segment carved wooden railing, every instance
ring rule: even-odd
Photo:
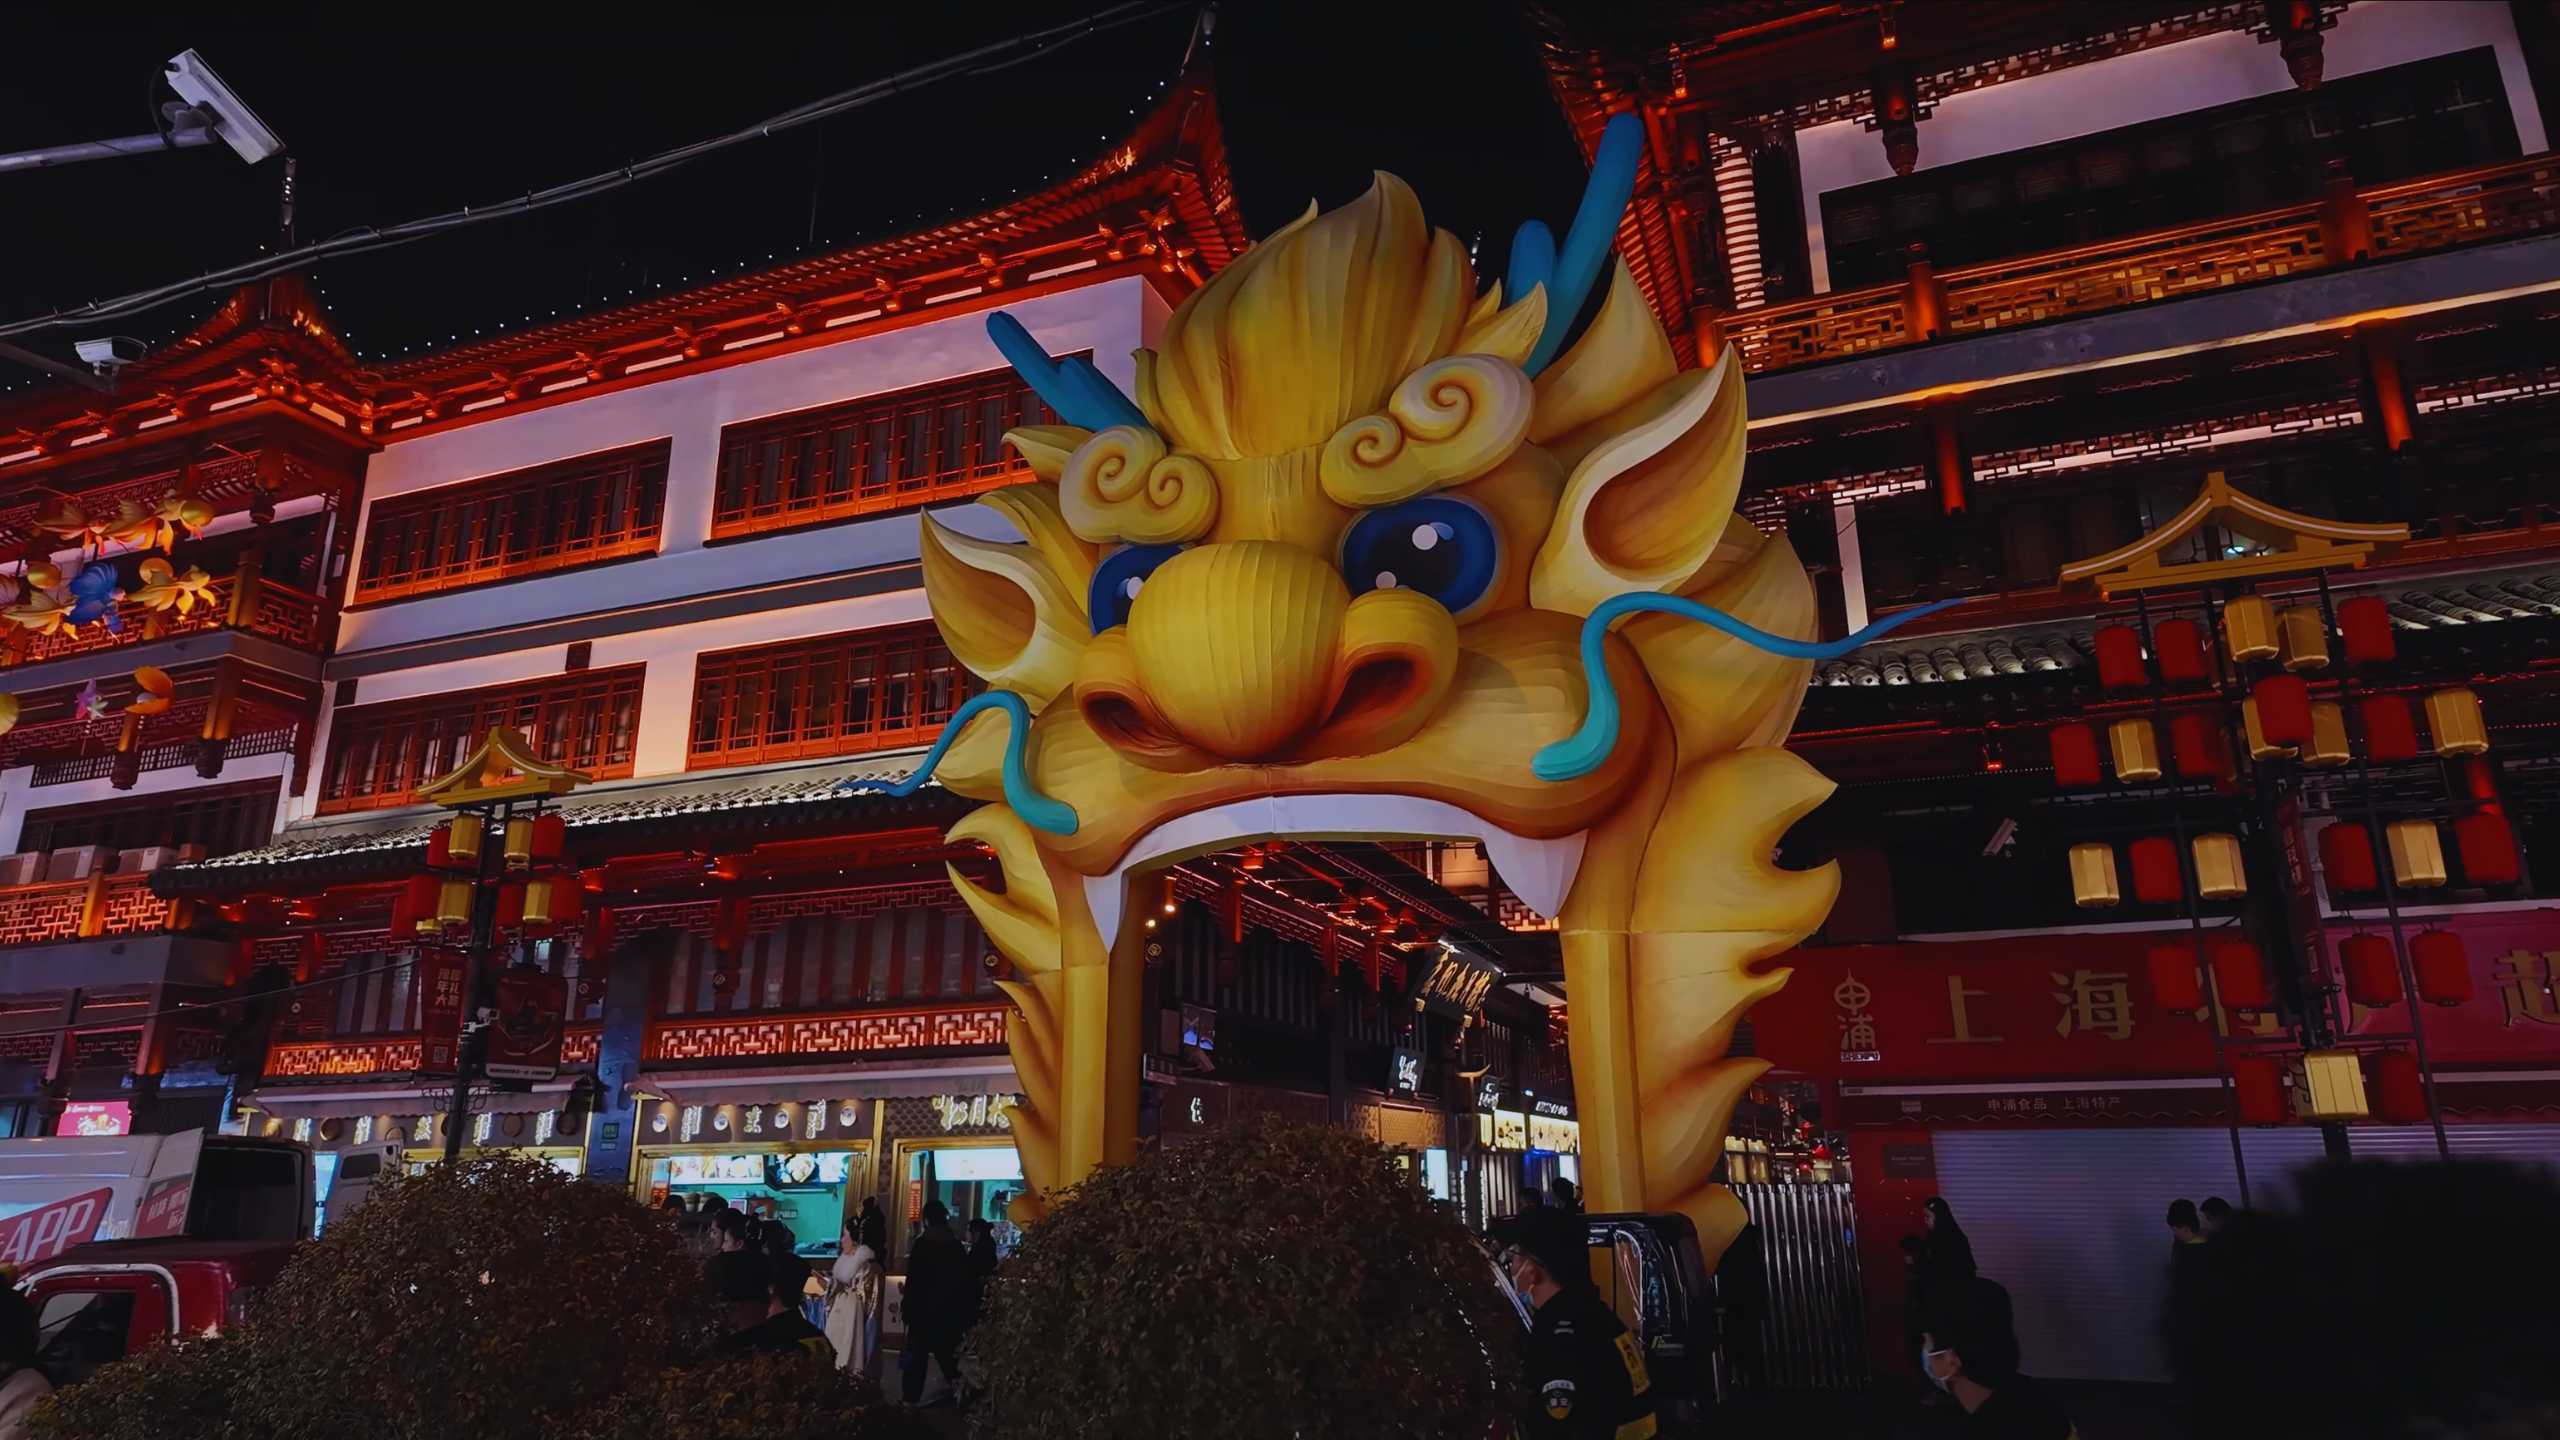
[[[270,1046],[264,1072],[264,1079],[332,1079],[413,1073],[421,1063],[422,1043],[419,1034],[410,1032],[281,1043]],[[564,1067],[593,1066],[599,1053],[602,1025],[586,1022],[567,1025],[563,1036],[561,1062]]]
[[[1915,259],[1904,281],[1736,311],[1720,322],[1747,370],[1755,373],[2074,315],[2092,314],[2285,275],[2367,255],[2396,256],[2560,228],[2560,162],[2545,156],[2360,190],[2337,183],[2319,201],[1936,273],[1924,259]]]
[[[140,644],[160,639],[227,628],[258,634],[298,648],[313,648],[318,644],[323,600],[317,595],[271,580],[254,578],[245,597],[238,593],[236,576],[224,579],[216,602],[196,604],[189,612],[150,609],[131,597],[119,603],[117,630],[98,623],[41,634],[13,626],[0,647],[0,669]]]
[[[1010,1005],[979,1002],[822,1012],[740,1012],[656,1019],[647,1027],[643,1059],[658,1063],[673,1063],[995,1048],[1004,1045]],[[415,1031],[280,1043],[270,1048],[264,1074],[269,1080],[344,1078],[412,1072],[420,1064],[421,1042]],[[600,1048],[601,1024],[571,1023],[563,1039],[562,1065],[572,1067],[594,1065]]]
[[[84,880],[49,882],[0,889],[0,945],[28,944],[155,932],[168,928],[178,903],[151,893],[148,873],[121,874],[100,873]]]

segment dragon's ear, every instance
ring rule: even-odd
[[[1579,456],[1531,574],[1531,601],[1539,609],[1581,615],[1614,596],[1635,591],[1677,592],[1715,556],[1739,491],[1746,435],[1742,382],[1730,347],[1710,370],[1678,373],[1635,404],[1609,417],[1606,433]]]
[[[1079,656],[1091,633],[1081,603],[1035,545],[998,543],[975,539],[947,528],[927,514],[922,519],[922,568],[933,617],[954,657],[993,686],[1018,693],[1035,708],[1043,706],[1072,681]]]

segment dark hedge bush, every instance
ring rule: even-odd
[[[1477,1245],[1379,1145],[1334,1129],[1271,1123],[1218,1132],[1095,1176],[1034,1227],[989,1287],[986,1316],[972,1338],[988,1389],[970,1417],[979,1440],[1127,1440],[1131,1437],[1440,1437],[1483,1440],[1510,1411],[1521,1330]]]
[[[698,1266],[681,1252],[672,1225],[616,1187],[577,1181],[531,1159],[493,1155],[391,1182],[295,1257],[231,1333],[149,1350],[103,1368],[38,1411],[36,1440],[547,1440],[564,1435],[649,1436],[657,1440],[891,1439],[875,1397],[814,1360],[784,1368],[748,1359],[705,1363],[718,1323]]]
[[[873,1385],[852,1379],[813,1356],[780,1354],[739,1358],[701,1369],[669,1371],[633,1386],[570,1429],[569,1440],[928,1440],[941,1432],[926,1426],[914,1413],[883,1407]]]

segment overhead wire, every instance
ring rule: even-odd
[[[1030,62],[1059,47],[1176,11],[1195,8],[1197,0],[1132,0],[1078,19],[946,57],[799,106],[745,127],[491,205],[469,207],[386,226],[360,227],[314,243],[199,274],[189,279],[0,325],[0,339],[63,326],[121,318],[189,297],[271,278],[322,260],[351,256],[415,242],[468,226],[508,218],[618,190],[734,146],[766,138],[952,78],[998,73]]]

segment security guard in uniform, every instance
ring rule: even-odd
[[[1641,1347],[1589,1281],[1587,1244],[1578,1218],[1551,1210],[1523,1217],[1505,1261],[1512,1284],[1534,1311],[1525,1353],[1525,1418],[1520,1433],[1524,1440],[1648,1440],[1656,1434],[1655,1407]]]

